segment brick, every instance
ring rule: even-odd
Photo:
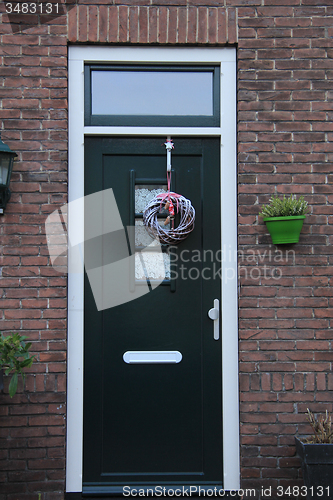
[[[103,5],[99,5],[98,10],[98,23],[99,29],[97,34],[98,38],[98,40],[102,43],[108,41],[108,10],[107,6]]]
[[[13,45],[14,44],[22,45],[22,37],[19,35],[4,35],[3,34],[2,39],[3,44]],[[24,39],[25,44],[28,45],[39,45],[39,40],[40,42],[39,36],[35,35],[29,35],[25,34]]]
[[[130,7],[129,10],[129,41],[133,43],[137,43],[138,41],[138,7]]]
[[[197,15],[198,17],[198,10],[194,7],[189,7],[188,10],[187,37],[187,43],[196,43],[197,39],[197,24],[198,20]]]
[[[94,42],[98,41],[98,7],[95,5],[90,5],[88,8],[88,20],[89,18],[88,27],[88,38],[90,42]]]
[[[118,22],[119,38],[119,42],[123,42],[121,43],[127,42],[128,38],[128,7],[126,6],[119,6],[118,14],[119,18]]]
[[[205,7],[198,7],[197,16],[198,14],[198,37],[197,39],[198,43],[203,44],[207,43],[208,34],[207,31],[207,27],[208,9]]]
[[[4,461],[1,461],[0,464],[0,470],[7,471],[20,470],[24,470],[26,465],[26,462],[23,460],[8,460]],[[11,485],[8,487],[12,487]]]
[[[227,13],[228,33],[228,43],[233,44],[237,42],[238,40],[238,31],[236,23],[236,13],[235,9],[228,9]]]
[[[149,31],[148,35],[149,39],[149,43],[157,43],[158,39],[158,29],[157,31],[158,25],[158,11],[157,7],[150,7],[148,12],[149,18]]]
[[[178,37],[177,42],[180,43],[186,43],[186,31],[187,13],[187,9],[184,7],[179,7],[178,10]]]
[[[139,43],[147,43],[148,41],[148,8],[146,7],[139,7]]]
[[[118,40],[118,7],[116,6],[111,5],[108,10],[109,14],[109,41],[112,42],[117,42]]]
[[[78,39],[81,43],[88,40],[88,7],[84,5],[78,5]]]
[[[321,391],[325,391],[326,389],[326,375],[323,373],[317,373],[316,376],[316,380],[317,390]]]
[[[17,449],[13,450],[10,450],[10,458],[13,459],[21,459],[40,458],[44,458],[46,455],[46,450],[44,449]]]
[[[63,468],[64,466],[64,459],[38,459],[34,460],[29,460],[28,463],[28,468],[34,470],[43,469],[52,469]]]
[[[168,34],[167,30],[168,20],[168,9],[165,7],[159,7],[158,10],[158,36],[157,38],[159,43],[166,43],[167,41]]]
[[[22,482],[27,483],[37,481],[43,481],[45,478],[45,473],[42,471],[20,471],[19,473],[17,472],[8,472],[8,477],[9,481],[14,483],[15,484]]]
[[[227,39],[227,32],[226,17],[226,13],[225,9],[219,8],[218,9],[218,18],[217,20],[218,24],[217,31],[218,29],[217,35],[217,39],[218,43],[226,43]]]
[[[177,9],[173,8],[169,8],[168,11],[168,28],[167,37],[168,43],[175,44],[177,41],[177,18],[178,16]]]

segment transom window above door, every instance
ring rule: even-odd
[[[85,65],[85,125],[128,126],[171,126],[216,127],[220,126],[219,67],[210,65],[183,66],[172,65]]]

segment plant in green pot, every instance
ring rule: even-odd
[[[17,390],[19,374],[24,380],[25,376],[23,369],[31,367],[35,357],[29,354],[29,350],[31,346],[31,343],[25,343],[26,337],[16,333],[5,337],[1,332],[0,335],[0,389],[3,389],[3,371],[5,375],[11,375],[11,379],[9,385],[9,394],[12,398]]]
[[[276,196],[271,198],[268,205],[264,205],[260,213],[272,238],[272,242],[275,244],[289,244],[298,242],[300,234],[306,214],[309,206],[302,195],[297,201],[296,196],[291,194],[287,199],[285,195],[281,199]]]
[[[296,450],[302,462],[302,469],[305,486],[304,496],[309,500],[320,499],[333,499],[333,431],[332,418],[327,409],[324,415],[316,416],[307,408],[307,418],[311,426],[314,433],[310,438],[304,438],[300,439],[295,436]]]

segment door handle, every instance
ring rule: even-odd
[[[209,318],[214,321],[214,340],[219,340],[219,314],[220,316],[219,307],[219,301],[218,299],[214,299],[214,307],[209,310],[208,313]]]

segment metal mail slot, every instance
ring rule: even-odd
[[[123,354],[123,359],[126,363],[131,364],[159,363],[179,363],[182,359],[182,354],[178,351],[128,351]]]

